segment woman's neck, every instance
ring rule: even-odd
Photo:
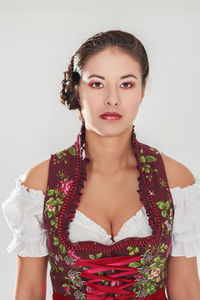
[[[89,168],[92,172],[92,170],[107,174],[113,174],[123,168],[136,167],[136,160],[134,154],[133,148],[131,142],[131,138],[132,128],[129,128],[128,130],[117,136],[107,137],[98,135],[94,131],[85,129],[85,147],[86,157],[90,158]]]

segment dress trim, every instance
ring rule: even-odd
[[[84,182],[87,178],[86,166],[90,159],[86,157],[85,150],[85,126],[83,121],[80,133],[78,135],[75,144],[77,162],[76,160],[76,168],[73,180],[61,208],[58,220],[58,231],[59,239],[66,248],[72,250],[76,250],[101,251],[105,253],[110,253],[116,249],[130,246],[143,246],[149,244],[155,245],[159,241],[162,229],[158,209],[149,190],[145,177],[143,173],[139,154],[140,148],[139,143],[136,138],[134,130],[135,125],[133,124],[131,141],[132,143],[137,163],[139,188],[137,191],[140,197],[140,201],[144,204],[147,213],[149,224],[152,229],[152,235],[145,237],[127,237],[111,245],[105,245],[98,242],[90,241],[81,241],[73,243],[69,240],[69,224],[73,219],[81,197],[82,193],[81,191],[84,186]]]

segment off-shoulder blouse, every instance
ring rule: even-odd
[[[24,257],[40,257],[48,255],[47,240],[47,233],[44,227],[43,217],[44,195],[41,190],[27,189],[22,183],[22,178],[24,174],[15,179],[16,185],[2,205],[3,212],[6,220],[13,234],[13,238],[7,249],[8,253],[15,253]],[[170,256],[180,256],[191,257],[200,255],[200,176],[194,175],[195,181],[193,184],[183,188],[177,187],[169,189],[172,195],[175,211],[172,232],[172,244]],[[94,241],[108,245],[112,244],[126,237],[144,237],[152,234],[152,230],[148,223],[148,219],[144,205],[138,212],[124,223],[113,242],[111,237],[104,228],[99,225],[80,211],[76,210],[75,216],[69,226],[69,238],[73,243],[79,241]]]

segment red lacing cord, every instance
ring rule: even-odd
[[[134,284],[135,279],[119,278],[121,276],[133,274],[138,273],[138,269],[135,267],[124,266],[124,265],[141,260],[141,256],[119,256],[117,257],[113,257],[94,259],[90,259],[86,260],[84,259],[80,259],[76,261],[76,265],[87,267],[92,267],[87,270],[82,271],[80,275],[87,278],[92,278],[86,281],[86,285],[88,286],[87,291],[87,299],[96,300],[103,298],[100,296],[105,296],[106,293],[122,294],[126,296],[115,296],[115,298],[108,296],[103,299],[119,299],[121,300],[136,296],[135,293],[127,290],[123,290],[124,288]],[[122,272],[115,273],[108,276],[103,276],[95,274],[96,273],[111,270],[111,269],[118,270],[122,270]],[[111,286],[107,286],[100,284],[96,284],[94,283],[102,280],[111,281]],[[122,283],[124,282],[124,284],[119,284]]]

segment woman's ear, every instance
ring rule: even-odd
[[[146,87],[146,80],[143,85],[142,92],[142,98],[143,98],[145,93]]]
[[[79,101],[80,97],[79,96],[79,91],[78,86],[75,86],[75,94],[78,101]]]
[[[142,101],[145,94],[146,86],[146,81],[145,81],[142,88],[142,93],[140,103],[140,105]]]

